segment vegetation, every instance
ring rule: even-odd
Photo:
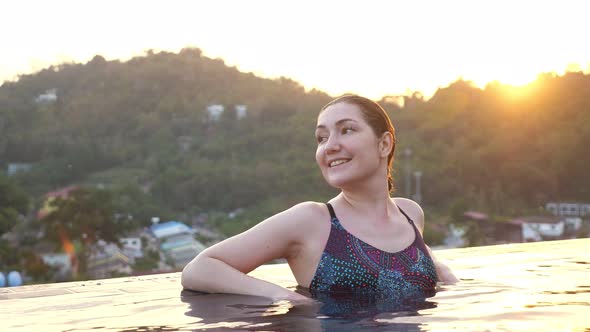
[[[28,211],[28,198],[24,191],[15,183],[8,178],[0,174],[0,236],[13,228],[19,220],[19,216],[25,215]]]
[[[155,250],[147,250],[144,255],[144,256],[140,258],[136,258],[134,266],[134,271],[144,272],[146,271],[150,271],[157,268],[160,261],[160,253]]]
[[[108,61],[98,55],[86,64],[60,64],[0,86],[0,160],[4,169],[10,162],[33,163],[32,170],[15,176],[12,183],[30,197],[37,208],[43,193],[70,184],[106,188],[112,197],[110,211],[132,217],[130,225],[147,226],[151,216],[188,221],[202,213],[210,214],[207,224],[230,236],[301,200],[326,200],[336,192],[324,183],[315,165],[313,132],[318,111],[331,97],[317,90],[307,91],[298,83],[286,78],[263,79],[227,66],[221,60],[205,58],[198,49],[185,49],[178,54],[149,52],[126,62]],[[466,209],[477,209],[494,216],[509,216],[537,210],[548,201],[590,201],[590,154],[586,152],[590,139],[590,75],[572,71],[562,76],[543,74],[532,84],[519,88],[493,83],[482,89],[462,80],[440,89],[428,100],[416,93],[406,96],[385,96],[380,102],[393,118],[398,140],[394,173],[399,197],[407,194],[404,176],[422,170],[422,201],[427,214],[450,220]],[[0,227],[5,231],[15,224],[15,210],[24,214],[22,196],[10,194],[18,199],[1,205]],[[225,111],[219,121],[212,121],[205,109],[212,104],[225,105]],[[117,232],[102,232],[78,229],[73,237],[85,233],[98,238],[111,239]],[[36,97],[55,88],[57,101],[40,102]],[[247,117],[239,119],[233,111],[235,105],[247,105]],[[231,219],[227,213],[241,208],[246,211]],[[103,213],[103,221],[115,226]],[[411,158],[403,153],[411,148]]]
[[[26,194],[15,182],[0,173],[0,272],[14,270],[19,271],[26,270],[35,280],[44,279],[41,277],[49,271],[49,267],[39,261],[39,257],[34,254],[30,249],[26,250],[19,250],[19,246],[14,240],[10,241],[4,238],[3,235],[15,228],[18,223],[24,221],[26,215],[29,209],[29,198]],[[27,242],[24,238],[22,242]]]
[[[56,248],[63,248],[67,253],[76,255],[78,266],[78,272],[83,276],[87,271],[86,266],[87,260],[91,252],[91,246],[101,240],[107,242],[118,243],[120,237],[133,228],[133,224],[126,215],[116,215],[113,206],[111,193],[106,190],[79,188],[71,191],[66,198],[56,197],[50,204],[53,210],[40,220],[46,238],[55,244]],[[80,250],[74,250],[74,244],[79,244]]]

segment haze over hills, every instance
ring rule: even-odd
[[[248,223],[253,224],[261,216],[303,200],[326,200],[335,192],[324,184],[314,162],[315,141],[313,135],[317,111],[332,98],[319,90],[306,91],[299,83],[287,78],[273,80],[260,78],[226,66],[223,61],[205,58],[198,49],[186,49],[178,53],[148,53],[125,62],[106,61],[100,56],[85,64],[61,64],[4,84],[0,88],[0,162],[5,170],[8,163],[32,163],[32,171],[17,175],[18,183],[36,198],[56,188],[72,184],[100,184],[120,194],[120,198],[129,200],[129,209],[145,218],[154,213],[171,217],[207,211],[229,211],[242,208],[258,211]],[[579,72],[559,76],[544,74],[527,87],[515,88],[496,83],[480,89],[462,80],[438,90],[429,101],[417,94],[399,97],[385,96],[380,102],[389,112],[396,128],[398,142],[395,167],[398,196],[416,191],[405,187],[407,172],[422,171],[421,201],[427,210],[446,215],[452,206],[462,205],[499,215],[511,215],[537,209],[550,200],[590,201],[590,157],[586,149],[590,141],[590,76]],[[224,105],[225,110],[217,122],[209,118],[207,107],[214,104]],[[233,111],[236,105],[246,105],[248,114],[240,120]],[[39,95],[55,93],[56,100],[41,100]],[[405,154],[406,149],[411,149],[411,158]]]

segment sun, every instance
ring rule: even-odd
[[[525,87],[536,81],[537,78],[540,72],[531,68],[500,66],[492,66],[482,70],[473,77],[465,77],[473,82],[478,86],[482,88],[493,82],[502,84],[500,85],[510,86],[514,88]]]
[[[521,88],[525,87],[530,84],[536,80],[539,73],[537,72],[516,71],[509,73],[505,73],[497,78],[500,83],[511,86],[515,88]]]

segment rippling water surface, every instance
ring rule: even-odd
[[[218,330],[401,331],[590,331],[590,239],[573,240],[457,249],[436,251],[436,256],[448,262],[462,281],[455,285],[440,285],[437,294],[431,298],[417,300],[368,302],[356,299],[344,299],[340,301],[317,301],[313,304],[295,305],[285,301],[274,302],[262,297],[214,294],[202,294],[180,290],[179,274],[173,274],[84,282],[29,286],[0,289],[0,331],[33,330],[56,331],[171,331]],[[260,268],[250,274],[296,290],[295,283],[287,265],[271,265]]]

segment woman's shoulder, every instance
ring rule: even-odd
[[[282,234],[289,237],[301,237],[307,232],[312,231],[317,229],[318,220],[324,219],[329,221],[329,213],[324,203],[310,202],[301,202],[268,218],[251,229],[256,230],[263,230],[272,232],[276,234]]]
[[[318,219],[324,219],[329,220],[329,212],[327,208],[325,203],[316,202],[312,201],[307,201],[295,205],[285,212],[287,212],[299,223],[316,223]]]
[[[418,203],[410,199],[405,198],[401,197],[394,197],[393,200],[397,206],[407,214],[422,233],[424,226],[424,213],[422,209]]]
[[[283,233],[294,240],[296,243],[306,243],[313,242],[316,236],[320,236],[329,230],[330,220],[329,212],[325,204],[321,203],[308,201],[297,204],[286,210],[270,218],[277,220],[276,227],[283,231],[275,233]]]

